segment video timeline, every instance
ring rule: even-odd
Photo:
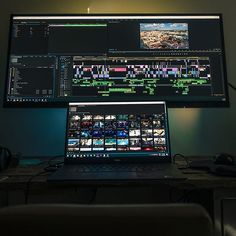
[[[129,152],[138,151],[153,151],[162,153],[166,152],[167,146],[166,142],[165,123],[165,115],[164,114],[144,114],[140,115],[132,114],[123,114],[115,115],[111,114],[107,115],[97,114],[71,114],[69,118],[68,139],[67,152],[88,152],[95,151],[93,152],[131,151]]]
[[[202,96],[206,88],[210,88],[212,81],[212,77],[209,57],[181,57],[177,58],[169,57],[160,57],[153,58],[149,57],[145,58],[135,58],[137,59],[126,58],[114,59],[114,58],[92,61],[84,59],[82,60],[74,60],[73,69],[72,89],[71,91],[72,95],[84,97],[88,96],[103,97],[118,96],[122,95],[131,96],[149,96],[166,95],[170,93],[176,96],[176,94],[189,95],[194,92],[193,88],[200,88],[198,95]]]

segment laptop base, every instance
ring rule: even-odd
[[[84,165],[65,165],[60,169],[48,177],[48,180],[49,182],[63,182],[63,181],[84,181],[90,180],[90,181],[100,181],[101,180],[113,181],[113,180],[121,180],[121,181],[129,180],[183,180],[186,179],[185,175],[181,173],[181,171],[174,165],[168,163],[168,164],[150,164],[150,169],[152,170],[134,170],[136,168],[137,165],[136,164],[133,165],[133,170],[132,170],[132,164],[128,164],[130,170],[119,169],[119,164],[117,164],[117,168],[115,169],[109,169],[110,167],[109,164],[93,164],[96,165],[96,168],[94,168],[94,171],[93,170],[81,171],[81,168],[84,168]],[[98,168],[97,166],[99,166],[100,165],[101,169]],[[96,171],[96,168],[98,168],[98,170]],[[123,168],[124,165],[122,165],[122,168]],[[147,165],[144,166],[147,168]],[[92,164],[89,165],[92,166]]]

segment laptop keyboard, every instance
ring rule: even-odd
[[[82,165],[78,165],[74,170],[76,172],[153,172],[163,170],[163,166],[162,165],[138,164],[96,164],[84,165],[86,164]]]

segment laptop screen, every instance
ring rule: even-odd
[[[138,159],[145,161],[155,160],[158,161],[170,161],[170,149],[168,131],[168,125],[167,112],[165,102],[102,102],[100,103],[69,103],[68,117],[67,122],[66,154],[65,161],[99,161],[103,160],[112,161],[121,161],[123,160],[130,161]]]

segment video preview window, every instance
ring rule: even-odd
[[[162,49],[189,49],[189,41],[188,24],[186,23],[140,23],[140,48],[143,49],[149,49],[153,50]]]

